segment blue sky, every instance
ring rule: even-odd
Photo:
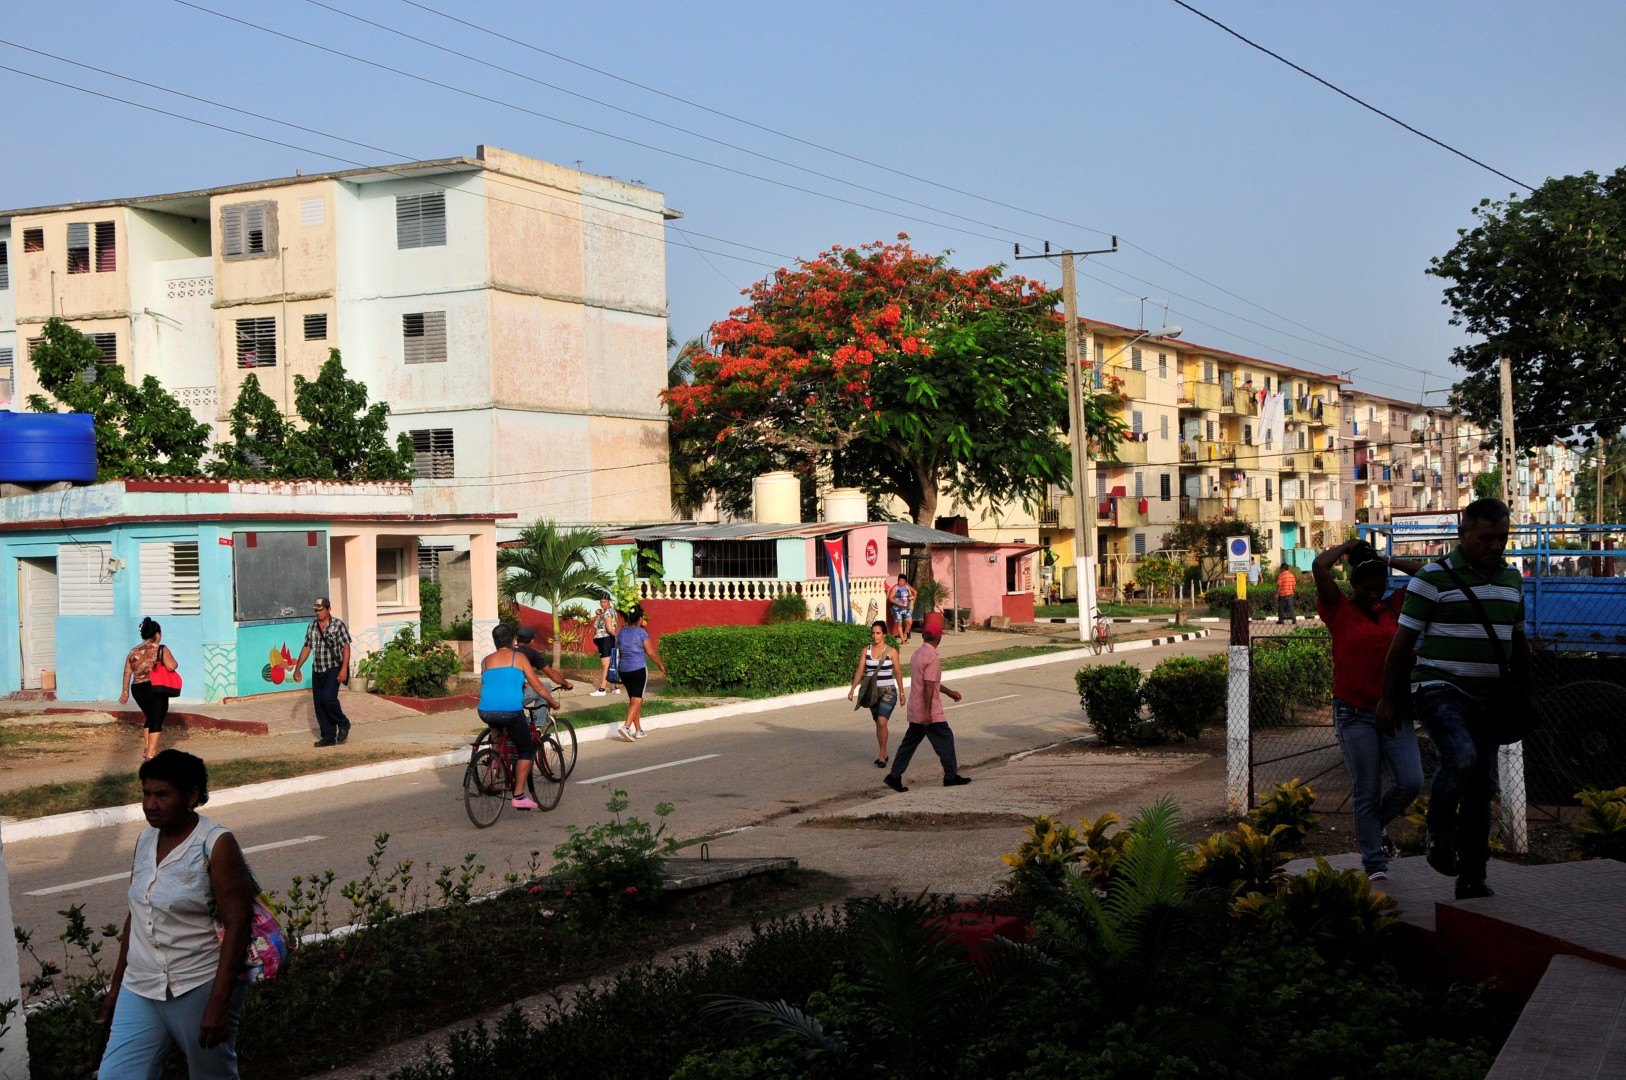
[[[0,69],[10,165],[0,176],[0,207],[141,195],[347,167],[469,153],[482,142],[658,188],[685,216],[669,233],[668,275],[673,334],[694,336],[738,303],[740,290],[794,258],[909,232],[917,246],[971,267],[1009,259],[1012,243],[1099,248],[1118,233],[1122,251],[1087,261],[1080,281],[1081,313],[1128,325],[1162,325],[1164,301],[1188,340],[1354,378],[1361,388],[1410,399],[1453,378],[1447,355],[1459,340],[1427,262],[1448,249],[1480,198],[1506,198],[1514,185],[1376,117],[1165,0],[1101,0],[1087,3],[553,4],[434,0],[310,0],[0,3],[0,64],[286,143],[282,146],[186,122]],[[1194,6],[1362,98],[1523,182],[1626,163],[1626,9],[1616,0],[1319,3],[1194,1]],[[590,98],[790,163],[772,163],[353,21],[334,7]],[[321,133],[293,130],[18,50],[21,44]],[[496,100],[483,101],[218,18],[204,7]],[[850,156],[839,157],[576,66],[592,67]],[[1059,268],[1034,260],[1018,270],[1059,284]],[[779,182],[757,180],[633,144],[638,142]],[[500,32],[519,45],[443,19],[437,10]]]

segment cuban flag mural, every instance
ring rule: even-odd
[[[844,559],[842,539],[823,540],[829,568],[833,621],[847,623],[852,621],[850,601],[848,572]]]

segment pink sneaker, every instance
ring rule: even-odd
[[[538,804],[528,796],[523,796],[512,799],[511,804],[515,810],[529,811],[539,809]]]

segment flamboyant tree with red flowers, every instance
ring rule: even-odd
[[[671,414],[673,457],[729,510],[742,514],[749,507],[751,478],[765,471],[788,469],[806,477],[827,470],[835,485],[861,488],[873,498],[898,496],[918,524],[933,525],[940,496],[946,492],[966,502],[1037,502],[1070,476],[1062,326],[1054,293],[997,265],[966,271],[912,249],[902,233],[897,242],[833,248],[759,282],[744,293],[750,301],[711,327],[708,344],[690,343],[679,359],[693,373],[664,392]],[[1111,393],[1090,398],[1085,428],[1097,452],[1111,452],[1125,429],[1116,409],[1122,400]]]

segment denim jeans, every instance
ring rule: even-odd
[[[1334,698],[1334,729],[1351,781],[1355,835],[1367,874],[1388,870],[1387,858],[1382,849],[1381,838],[1386,825],[1404,812],[1420,791],[1422,783],[1421,765],[1412,718],[1401,719],[1394,734],[1386,736],[1377,729],[1375,713]],[[1391,787],[1382,791],[1382,771],[1387,767]]]
[[[872,718],[877,721],[884,718],[889,718],[895,710],[898,698],[898,690],[896,686],[879,688],[879,698],[871,708]]]
[[[1416,689],[1413,698],[1417,714],[1434,743],[1439,761],[1431,786],[1427,825],[1430,835],[1453,839],[1458,863],[1458,884],[1479,884],[1485,881],[1491,818],[1491,803],[1498,793],[1497,776],[1498,745],[1484,715],[1485,703],[1448,684],[1435,684]]]
[[[212,981],[178,996],[159,1001],[141,997],[122,988],[119,992],[108,1043],[98,1074],[101,1080],[143,1080],[158,1073],[154,1072],[173,1048],[179,1048],[187,1062],[187,1074],[194,1080],[239,1077],[235,1045],[246,985],[239,983],[232,991],[229,1008],[231,1030],[228,1040],[206,1051],[199,1044],[199,1029],[213,985]]]
[[[915,751],[922,739],[929,739],[942,764],[945,781],[958,775],[954,736],[946,722],[920,724],[911,722],[906,725],[907,730],[894,755],[890,775],[901,780]]]
[[[334,740],[341,731],[348,731],[350,724],[339,703],[339,683],[340,667],[335,667],[324,671],[312,670],[311,683],[314,705],[322,740]]]

